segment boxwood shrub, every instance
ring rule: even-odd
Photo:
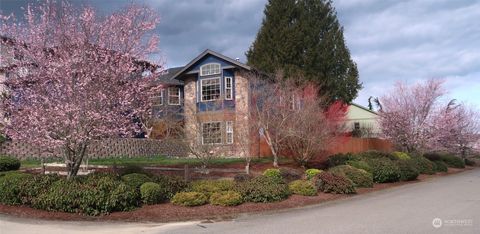
[[[196,181],[191,182],[191,191],[203,193],[204,194],[208,197],[212,194],[216,192],[226,191],[233,190],[235,184],[234,181],[230,180],[200,180]]]
[[[133,187],[134,188],[139,189],[141,185],[147,182],[153,182],[153,179],[148,176],[149,175],[138,173],[130,173],[132,174],[127,174],[122,176],[121,179],[128,185]]]
[[[286,184],[278,180],[278,178],[265,176],[259,176],[250,180],[243,182],[237,184],[235,190],[240,193],[245,201],[250,202],[261,202],[265,203],[278,201],[286,199],[291,194]]]
[[[415,161],[414,161],[410,159],[406,160],[401,160],[397,161],[397,166],[399,167],[400,171],[400,180],[405,181],[409,181],[414,180],[419,176],[419,172],[416,165]]]
[[[314,177],[324,171],[321,171],[323,170],[313,168],[311,169],[307,169],[305,172],[306,178],[309,180],[313,179]]]
[[[171,200],[172,203],[176,205],[187,206],[198,206],[206,204],[208,200],[207,196],[202,193],[198,192],[180,192],[176,194],[175,194]]]
[[[0,156],[0,172],[4,171],[8,171],[17,170],[19,169],[21,165],[20,161],[16,158],[11,157],[7,156]]]
[[[315,184],[318,189],[319,190],[323,192],[330,193],[343,194],[347,194],[356,193],[356,191],[353,182],[347,178],[333,174],[329,172],[322,172],[315,177]]]
[[[317,195],[317,189],[311,181],[301,180],[295,180],[289,184],[289,188],[292,193],[295,194],[306,196],[313,196]]]
[[[165,189],[162,189],[160,185],[156,183],[152,182],[146,182],[140,186],[140,191],[142,202],[145,204],[155,204],[159,203],[164,200],[165,200],[165,195],[164,193]]]
[[[446,172],[448,171],[448,167],[446,163],[442,161],[434,161],[434,162],[436,166],[435,165],[436,172]]]
[[[372,169],[373,181],[377,183],[383,183],[396,182],[400,180],[401,174],[399,167],[391,160],[387,158],[373,158],[368,161],[368,162]]]
[[[210,204],[214,205],[227,206],[235,206],[240,204],[243,203],[243,199],[240,193],[233,191],[223,191],[221,192],[216,192],[211,195],[209,200]]]
[[[347,165],[340,165],[329,169],[329,173],[330,172],[336,175],[342,176],[351,180],[353,183],[355,187],[373,187],[373,179],[372,174],[369,173],[364,170],[360,169]]]

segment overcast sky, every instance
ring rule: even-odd
[[[480,107],[480,1],[470,0],[334,0],[340,23],[344,26],[346,42],[351,51],[352,58],[358,64],[360,79],[364,86],[356,100],[359,104],[366,105],[369,96],[380,96],[389,91],[396,80],[414,82],[430,78],[446,79],[445,87],[450,91],[449,96]],[[146,4],[158,10],[162,20],[158,28],[161,43],[162,55],[169,67],[184,65],[205,49],[209,48],[233,58],[239,57],[245,63],[245,53],[254,39],[262,21],[265,0],[141,0]],[[83,0],[74,2],[90,4],[102,12],[107,13],[130,2],[123,0]],[[30,1],[16,0],[0,0],[0,8],[4,14],[12,12],[19,13],[21,7]]]

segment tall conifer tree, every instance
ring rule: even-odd
[[[323,95],[327,95],[331,101],[340,100],[349,103],[357,96],[358,91],[362,86],[359,80],[359,76],[356,64],[351,58],[343,36],[343,29],[338,21],[335,10],[330,0],[269,0],[264,11],[265,16],[260,29],[255,40],[247,53],[248,64],[267,73],[273,73],[279,70],[283,71],[286,77],[303,77],[307,80],[316,82],[322,87],[320,91]]]

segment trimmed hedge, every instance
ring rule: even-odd
[[[245,201],[250,202],[261,202],[265,203],[278,201],[286,199],[290,194],[290,192],[287,185],[280,181],[276,178],[265,176],[259,176],[250,180],[237,184],[235,190],[240,193]]]
[[[329,172],[322,172],[315,177],[315,184],[319,191],[325,192],[325,193],[348,194],[356,193],[356,191],[353,182],[345,177],[339,176]]]
[[[401,174],[399,167],[391,160],[387,158],[375,158],[367,161],[371,167],[372,171],[373,181],[377,183],[383,183],[396,182],[400,180]]]
[[[430,175],[435,173],[435,164],[431,161],[422,156],[415,156],[417,157],[412,157],[412,160],[415,162],[417,170],[418,170],[420,174],[426,174]]]
[[[128,185],[133,187],[134,188],[139,189],[141,185],[147,182],[154,182],[153,179],[148,176],[149,175],[138,173],[130,173],[132,174],[127,174],[122,176],[121,179]]]
[[[292,193],[295,194],[306,196],[313,196],[317,195],[317,189],[311,181],[299,180],[295,180],[297,181],[294,181],[289,184],[289,188]]]
[[[344,177],[350,179],[353,183],[355,187],[373,187],[373,179],[372,174],[369,173],[364,170],[360,169],[347,165],[340,165],[329,169],[329,173],[330,172],[336,175]]]
[[[172,198],[171,202],[176,205],[187,206],[198,206],[206,204],[208,200],[207,196],[202,193],[198,192],[180,192],[176,194]]]
[[[240,193],[233,191],[224,191],[220,192],[216,192],[211,195],[209,201],[212,205],[229,206],[235,206],[240,204],[243,203],[243,199]]]
[[[436,168],[436,172],[448,172],[448,167],[446,163],[442,161],[434,161],[435,165],[436,165],[435,170]]]
[[[0,172],[4,171],[8,171],[17,170],[19,169],[21,165],[20,161],[16,158],[11,157],[7,156],[0,156]]]
[[[323,172],[322,170],[313,168],[311,169],[307,169],[305,172],[306,178],[309,180],[313,179],[315,176]]]
[[[234,181],[230,180],[199,180],[197,181],[193,181],[191,184],[191,191],[195,192],[199,192],[204,194],[208,197],[210,197],[213,193],[225,191],[233,190],[235,184]]]
[[[160,185],[156,183],[152,182],[146,182],[140,186],[140,191],[142,202],[145,204],[155,204],[159,203],[165,199],[164,189],[162,189]]]
[[[361,169],[366,171],[370,173],[372,173],[372,169],[369,164],[365,161],[361,160],[350,160],[346,162],[346,166],[347,165],[354,167],[358,169]]]
[[[407,154],[408,153],[396,151],[391,154],[397,158],[397,159],[402,160],[408,160],[412,158]]]
[[[166,199],[171,199],[176,193],[185,191],[188,187],[189,183],[185,181],[182,177],[176,176],[172,176],[158,175],[153,178],[153,179],[155,183],[159,184],[162,189],[164,190],[164,194]]]
[[[397,166],[399,167],[400,171],[400,180],[403,181],[408,181],[415,180],[419,175],[420,174],[417,168],[415,161],[414,161],[410,159],[406,160],[401,160],[397,161]]]

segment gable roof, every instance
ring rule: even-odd
[[[354,106],[366,111],[376,115],[378,115],[378,113],[372,110],[368,109],[368,108],[358,104],[352,102],[350,105]]]
[[[191,61],[185,66],[177,72],[175,72],[177,73],[170,78],[173,79],[177,79],[179,75],[180,75],[184,72],[201,59],[208,55],[211,55],[217,57],[235,65],[239,67],[243,68],[247,70],[251,70],[251,67],[236,60],[228,57],[216,52],[209,49],[207,49]]]
[[[183,81],[173,78],[178,72],[184,68],[185,67],[175,67],[167,69],[166,69],[163,74],[162,74],[157,78],[157,82],[166,84],[171,85],[183,85]]]

